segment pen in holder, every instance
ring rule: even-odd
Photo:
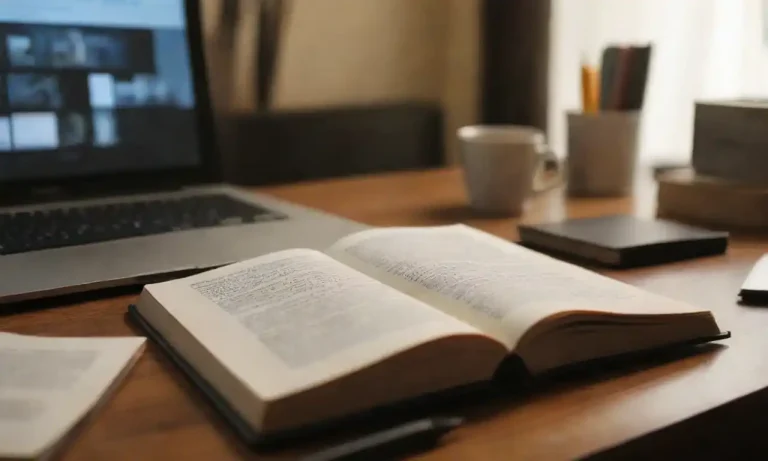
[[[592,113],[572,112],[567,113],[568,143],[567,166],[568,194],[572,196],[621,196],[629,194],[632,188],[638,149],[638,139],[640,111],[601,111]]]
[[[629,194],[632,190],[638,151],[639,126],[652,55],[652,44],[640,46],[608,46],[603,51],[599,69],[590,66],[588,62],[582,62],[581,75],[583,112],[568,112],[567,117],[568,147],[567,161],[568,193],[572,196],[621,196]]]

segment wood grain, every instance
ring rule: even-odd
[[[696,450],[712,455],[720,448],[729,455],[763,443],[760,423],[768,402],[768,310],[738,306],[735,299],[739,286],[758,257],[768,251],[768,237],[735,237],[726,255],[637,270],[608,273],[615,278],[715,311],[721,325],[734,333],[724,346],[703,348],[700,353],[611,369],[544,383],[538,388],[511,393],[509,398],[469,408],[470,424],[449,435],[440,447],[419,457],[425,460],[472,459],[570,459],[620,446],[604,453],[614,458],[642,457],[663,449],[691,456]],[[248,451],[166,358],[151,344],[116,396],[87,421],[60,453],[63,460],[244,459],[292,459],[298,454],[315,447],[298,442],[295,450],[255,454]],[[653,215],[655,189],[649,180],[642,180],[630,198],[565,200],[560,190],[534,197],[523,217],[516,219],[475,215],[467,207],[458,170],[434,170],[328,181],[262,189],[266,193],[374,225],[428,225],[463,222],[512,240],[516,238],[516,223],[621,213]],[[56,302],[44,309],[27,306],[20,312],[0,317],[0,330],[29,334],[73,336],[130,335],[139,334],[124,318],[125,309],[136,294],[123,294],[98,300]]]

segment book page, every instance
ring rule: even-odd
[[[438,227],[375,229],[354,234],[337,242],[328,253],[338,259],[435,306],[493,335],[512,349],[527,330],[544,318],[566,311],[597,311],[630,314],[682,313],[693,311],[689,306],[666,299],[567,263],[559,261],[463,225]]]
[[[149,286],[148,291],[201,343],[244,382],[256,383],[262,397],[287,393],[366,367],[398,352],[437,338],[466,334],[481,335],[478,330],[314,250],[287,250],[185,279],[181,288],[178,281]]]
[[[0,457],[30,457],[37,456],[49,449],[102,398],[113,383],[136,357],[144,342],[144,338],[53,338],[24,336],[0,332]]]

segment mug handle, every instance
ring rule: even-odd
[[[563,184],[563,165],[554,152],[546,145],[539,154],[535,177],[534,180],[533,192],[537,193],[544,192],[557,187]]]

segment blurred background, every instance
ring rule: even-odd
[[[455,161],[457,148],[454,134],[457,127],[481,121],[546,125],[546,105],[550,2],[533,0],[510,2],[486,0],[293,0],[286,1],[212,0],[204,2],[206,33],[216,105],[226,134],[221,137],[234,161],[228,162],[231,180],[241,183],[285,181],[375,171],[432,166]],[[265,42],[275,47],[274,60],[264,59]]]
[[[565,110],[579,108],[579,63],[583,56],[610,43],[654,43],[654,49],[642,125],[641,160],[669,159],[685,161],[690,155],[695,99],[763,95],[768,89],[763,0],[208,0],[204,1],[204,15],[211,79],[227,160],[228,180],[251,184],[288,181],[360,173],[435,166],[456,161],[457,147],[454,132],[459,126],[476,123],[510,123],[536,126],[545,130],[555,151],[562,155],[565,148]]]
[[[641,159],[650,162],[657,160],[687,161],[690,157],[692,143],[695,100],[743,97],[768,97],[768,52],[765,45],[765,16],[767,1],[759,0],[553,0],[550,26],[552,41],[549,81],[549,107],[550,137],[559,152],[564,149],[565,123],[562,110],[579,107],[579,86],[573,74],[583,52],[589,53],[608,42],[653,43],[654,55],[649,77],[641,131]]]

